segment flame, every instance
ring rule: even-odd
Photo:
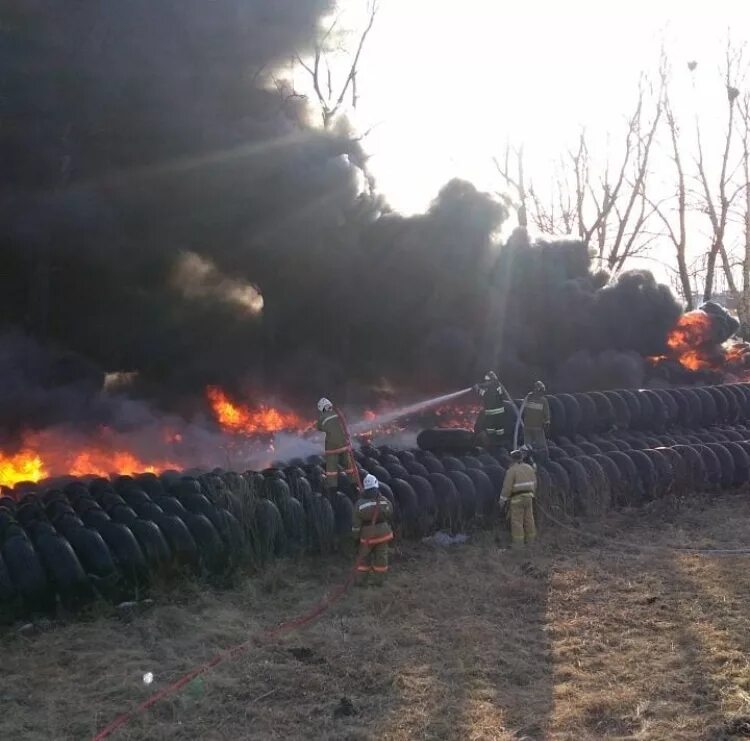
[[[0,451],[0,485],[11,487],[18,483],[26,481],[37,482],[45,478],[49,475],[44,462],[39,454],[32,450],[24,449],[12,455],[7,455]]]
[[[114,473],[122,475],[131,475],[139,473],[159,473],[164,470],[169,469],[179,468],[179,464],[169,461],[161,461],[148,463],[138,459],[133,453],[126,451],[116,451],[112,452],[93,449],[78,452],[67,467],[67,474],[76,477],[92,475],[107,477]]]
[[[231,400],[221,388],[214,386],[209,386],[206,390],[206,395],[219,424],[225,432],[243,435],[252,435],[277,432],[284,430],[291,430],[301,432],[310,428],[311,424],[292,412],[286,412],[275,408],[262,405],[254,409]]]
[[[685,368],[692,371],[704,371],[709,370],[721,372],[727,375],[746,375],[746,370],[750,365],[750,345],[744,342],[734,341],[722,344],[716,343],[711,316],[701,309],[682,314],[673,329],[668,333],[666,340],[668,351],[666,355],[651,356],[646,359],[655,365],[672,360],[677,362]]]
[[[688,312],[680,316],[675,326],[667,336],[667,345],[674,353],[681,354],[711,343],[712,333],[712,324],[711,317],[705,312],[701,310]]]

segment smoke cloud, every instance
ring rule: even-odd
[[[6,391],[1,399],[7,428],[75,420],[138,420],[123,394],[104,394],[104,371],[129,373],[128,394],[186,416],[201,408],[205,385],[218,384],[253,398],[267,394],[310,409],[320,394],[363,403],[375,388],[390,385],[405,392],[462,388],[491,366],[519,393],[538,376],[556,390],[641,385],[646,371],[643,355],[658,354],[681,306],[648,272],[626,273],[612,284],[593,270],[585,246],[575,241],[530,243],[519,231],[503,246],[497,239],[508,212],[495,198],[458,179],[445,184],[426,213],[408,218],[391,212],[381,197],[364,187],[366,155],[343,123],[331,132],[313,126],[315,112],[285,79],[284,66],[293,55],[309,53],[329,0],[214,0],[208,13],[202,0],[131,0],[126,3],[42,1],[17,4],[4,23],[14,43],[3,47],[0,146],[5,167],[0,192],[0,307],[9,333],[0,339],[0,366]]]

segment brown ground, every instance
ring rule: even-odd
[[[720,558],[586,545],[574,534],[547,534],[531,568],[502,551],[485,532],[470,545],[442,550],[419,544],[401,545],[388,586],[380,590],[356,590],[312,627],[222,665],[115,734],[115,739],[603,739],[721,739],[750,730],[750,705],[749,556]],[[228,592],[181,588],[182,599],[165,594],[152,609],[126,620],[108,615],[56,627],[32,639],[9,632],[0,639],[0,739],[86,739],[117,714],[223,648],[243,641],[248,635],[303,611],[346,573],[338,561],[280,565]],[[613,518],[595,530],[609,537],[644,544],[750,546],[750,499],[735,495],[673,511],[641,511]],[[156,675],[149,690],[141,680],[146,670]]]

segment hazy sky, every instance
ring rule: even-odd
[[[381,0],[381,9],[362,63],[359,85],[361,95],[358,118],[361,127],[376,125],[366,143],[379,184],[395,206],[406,211],[421,210],[442,182],[454,175],[465,176],[486,187],[496,187],[497,179],[490,157],[503,149],[506,138],[524,142],[536,172],[543,172],[545,161],[571,145],[581,124],[599,134],[618,130],[624,116],[632,107],[640,71],[654,71],[663,40],[675,64],[677,89],[688,86],[687,60],[699,61],[697,87],[706,126],[721,125],[727,107],[721,105],[723,89],[714,81],[729,28],[734,42],[750,39],[750,0],[630,0],[626,2],[531,0],[510,3],[499,0]],[[361,9],[365,0],[346,0],[345,6]]]

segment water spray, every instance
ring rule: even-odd
[[[473,388],[469,387],[458,391],[418,402],[413,404],[404,406],[383,414],[379,415],[372,419],[362,420],[350,425],[350,432],[357,434],[361,434],[382,426],[402,417],[414,414],[422,411],[431,407],[440,405],[453,400],[470,392]]]

